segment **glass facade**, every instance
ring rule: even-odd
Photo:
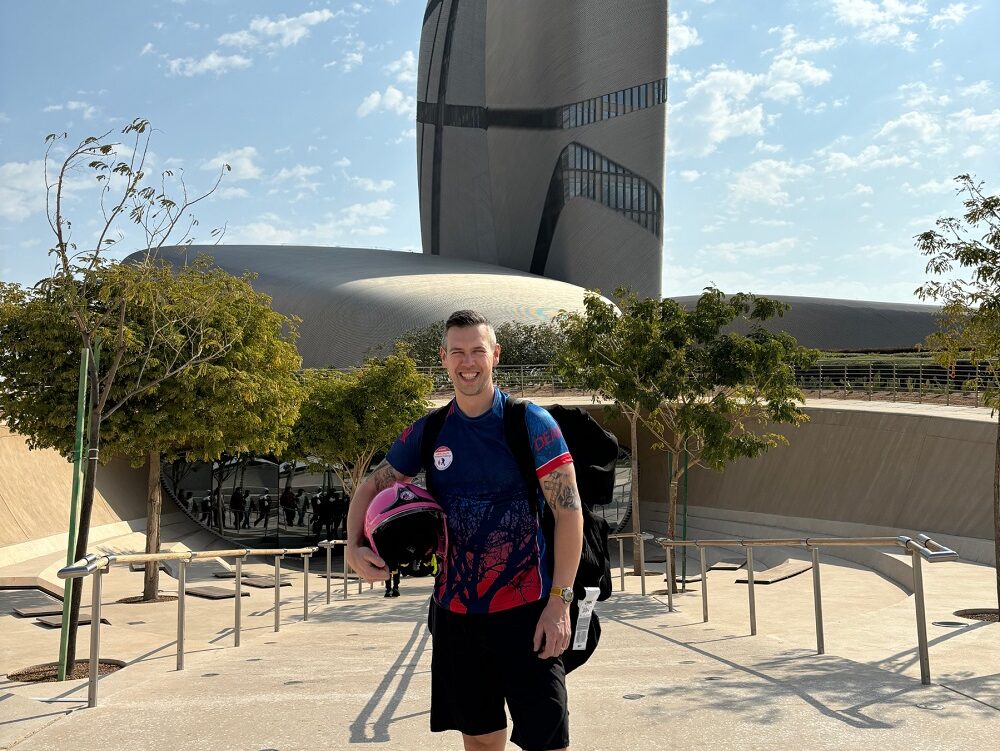
[[[575,197],[583,197],[597,202],[622,214],[656,236],[662,237],[662,201],[658,190],[645,179],[587,147],[573,142],[563,152],[560,158],[560,176],[564,203]]]
[[[572,104],[550,108],[526,109],[490,109],[480,106],[445,104],[442,110],[437,103],[417,101],[417,123],[486,129],[492,127],[551,130],[576,128],[664,104],[667,100],[667,79],[660,79]]]
[[[637,110],[644,109],[665,103],[667,99],[667,79],[660,79],[565,106],[560,109],[559,116],[560,128],[567,129],[579,127],[603,120],[611,119]]]

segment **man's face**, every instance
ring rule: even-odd
[[[446,340],[446,347],[440,350],[442,364],[446,369],[457,391],[466,396],[476,396],[488,388],[492,390],[492,371],[499,361],[500,345],[491,343],[488,327],[483,325],[464,327],[454,327],[448,330]]]

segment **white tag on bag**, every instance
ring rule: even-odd
[[[596,587],[585,587],[585,597],[579,603],[579,609],[577,622],[572,645],[572,650],[582,650],[586,648],[590,622],[592,615],[600,590]]]

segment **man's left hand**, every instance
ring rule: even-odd
[[[542,660],[560,656],[570,646],[571,630],[569,611],[569,605],[557,598],[550,597],[547,604],[540,617],[534,633],[534,650]]]

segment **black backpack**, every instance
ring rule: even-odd
[[[615,465],[618,455],[618,442],[614,435],[605,430],[583,408],[555,405],[547,409],[559,425],[574,461],[583,514],[583,541],[581,559],[573,585],[575,597],[570,609],[571,623],[575,632],[578,613],[578,601],[585,596],[584,587],[598,587],[598,601],[609,599],[612,589],[608,535],[611,531],[606,521],[591,511],[593,506],[606,504],[612,500],[615,478]],[[516,460],[524,482],[530,488],[539,488],[526,422],[527,402],[509,396],[504,411],[504,428],[506,441]],[[424,468],[433,467],[433,456],[436,440],[451,406],[451,402],[429,414],[424,425],[420,449]],[[567,673],[585,663],[597,646],[601,631],[598,614],[592,613],[586,649],[564,651],[563,662]],[[539,508],[548,554],[547,564],[550,572],[553,568],[554,538],[554,519],[551,513]],[[427,471],[427,488],[434,495],[432,472]]]

